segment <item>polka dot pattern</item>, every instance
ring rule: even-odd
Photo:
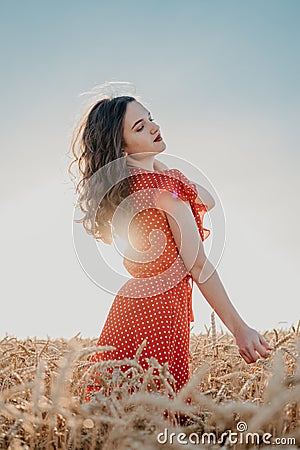
[[[91,362],[112,360],[132,359],[142,342],[146,339],[146,345],[141,354],[139,361],[144,370],[148,368],[147,358],[155,357],[160,364],[168,363],[169,370],[177,382],[173,387],[176,393],[185,385],[189,378],[189,360],[190,322],[194,321],[192,306],[192,291],[193,279],[185,267],[178,250],[166,217],[155,205],[160,190],[170,191],[174,196],[190,203],[202,241],[209,236],[210,231],[202,226],[203,218],[208,206],[195,201],[198,195],[196,186],[188,180],[182,172],[177,169],[168,169],[162,172],[152,172],[132,167],[130,179],[132,198],[138,211],[131,224],[134,228],[131,241],[133,248],[140,253],[140,259],[131,258],[126,254],[123,263],[132,278],[125,283],[116,295],[97,343],[100,346],[115,346],[115,350],[96,353],[91,358]],[[99,385],[88,386],[88,393],[99,389]],[[130,366],[120,366],[121,370],[126,370]],[[156,379],[158,390],[160,384]]]

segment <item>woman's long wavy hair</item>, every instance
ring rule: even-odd
[[[112,217],[117,207],[130,193],[130,185],[128,179],[128,171],[126,161],[122,149],[124,144],[123,131],[123,125],[127,104],[137,99],[131,96],[122,96],[102,99],[92,106],[85,115],[74,134],[71,145],[71,151],[75,158],[69,165],[68,172],[73,182],[77,178],[72,171],[72,165],[77,164],[80,179],[76,187],[76,192],[78,196],[78,205],[85,216],[75,222],[83,223],[85,230],[96,239],[108,244],[112,244]]]

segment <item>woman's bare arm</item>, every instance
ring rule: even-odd
[[[204,203],[208,208],[208,210],[211,210],[215,205],[215,201],[211,194],[202,186],[197,183],[193,181],[191,182],[196,185],[197,190],[198,194],[197,201],[198,199],[199,203]]]
[[[166,213],[172,233],[181,257],[187,269],[191,274],[202,294],[226,326],[234,336],[239,349],[240,354],[247,363],[255,362],[260,356],[267,357],[267,350],[272,349],[269,345],[257,331],[248,326],[238,313],[231,302],[219,277],[217,271],[205,255],[203,244],[189,203],[175,198],[168,192],[163,192],[159,197],[158,202],[158,206]]]
[[[233,335],[247,325],[235,309],[230,300],[215,268],[211,262],[207,259],[204,266],[200,266],[194,265],[191,272],[193,279],[208,302],[223,322]],[[203,281],[200,282],[200,278],[207,281]]]
[[[239,349],[239,353],[247,363],[255,362],[260,356],[267,357],[268,355],[267,350],[273,349],[257,331],[249,327],[241,317],[231,302],[223,285],[220,279],[217,271],[207,258],[204,267],[194,266],[192,270],[192,276],[202,294],[217,314],[222,321],[231,332],[235,338]],[[201,282],[199,280],[200,278],[207,281]]]

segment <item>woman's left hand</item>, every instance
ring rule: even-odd
[[[235,340],[239,348],[239,352],[243,359],[249,364],[254,362],[261,357],[265,358],[269,356],[268,350],[272,350],[274,348],[269,345],[262,335],[255,330],[247,326],[239,330],[234,333]]]

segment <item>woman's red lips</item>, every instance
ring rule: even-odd
[[[154,142],[158,142],[162,140],[162,138],[160,134],[159,134],[155,140],[154,141]]]

